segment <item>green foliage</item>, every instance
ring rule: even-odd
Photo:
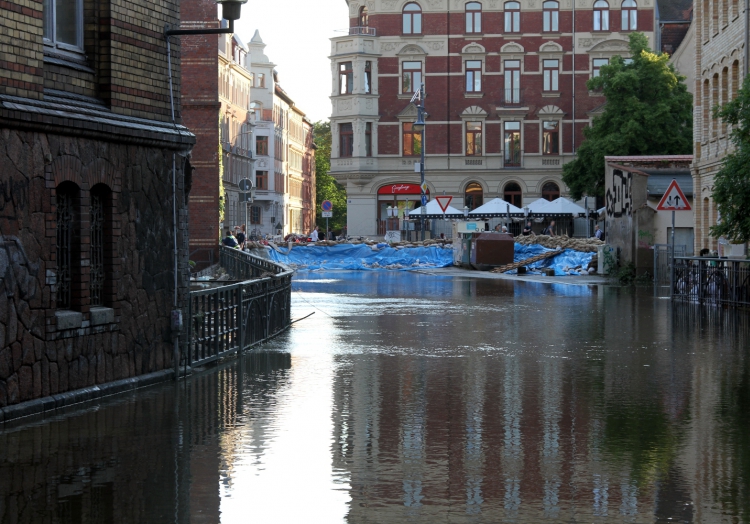
[[[632,262],[618,268],[614,274],[615,277],[621,285],[629,285],[633,284],[636,278],[636,270],[635,266]]]
[[[331,124],[327,120],[314,123],[314,131],[315,143],[317,147],[315,155],[316,173],[316,224],[325,229],[326,219],[322,217],[321,204],[324,200],[330,200],[333,205],[333,217],[328,219],[330,228],[335,231],[339,231],[345,227],[347,222],[347,210],[346,189],[329,174],[330,168],[331,142]]]
[[[737,97],[722,108],[714,108],[714,115],[732,125],[731,137],[736,149],[725,157],[722,167],[714,178],[713,196],[721,217],[721,222],[709,229],[714,237],[724,236],[734,243],[743,243],[750,240],[750,173],[750,82],[746,77]]]
[[[692,150],[692,98],[684,82],[685,77],[678,74],[668,62],[669,56],[665,54],[655,54],[648,47],[647,38],[641,33],[632,33],[630,37],[630,50],[633,62],[628,63],[620,56],[613,57],[609,65],[601,68],[600,76],[590,79],[587,84],[589,90],[602,92],[607,100],[603,113],[595,118],[592,125],[584,130],[585,140],[578,149],[576,159],[563,167],[563,179],[575,200],[585,195],[604,196],[604,156],[690,154]]]

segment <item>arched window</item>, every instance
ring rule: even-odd
[[[409,3],[404,7],[402,16],[403,18],[403,34],[422,34],[422,10],[418,3]]]
[[[362,6],[359,11],[359,18],[358,25],[361,27],[368,27],[369,25],[369,17],[368,10],[367,6]]]
[[[621,15],[621,31],[633,31],[637,30],[637,4],[635,0],[624,0],[622,4]]]
[[[468,184],[465,191],[465,197],[464,201],[466,207],[467,205],[470,211],[475,209],[483,205],[483,190],[481,185],[475,182],[471,182],[473,183]]]
[[[710,128],[710,83],[708,79],[705,79],[703,85],[702,107],[703,119],[703,136],[702,142],[706,142],[709,138]]]
[[[721,105],[723,106],[728,103],[728,93],[729,71],[728,67],[726,67],[722,70],[721,79]],[[721,119],[720,126],[721,124],[721,136],[725,135],[727,131],[727,124],[725,119]]]
[[[478,2],[470,2],[466,4],[466,33],[480,33],[482,25],[481,26],[482,5]]]
[[[78,305],[75,297],[80,296],[80,206],[80,188],[72,182],[62,182],[56,189],[56,260],[57,266],[55,303],[57,309],[69,310]]]
[[[593,31],[609,31],[609,7],[608,3],[604,0],[597,0],[594,4],[594,24]]]
[[[542,191],[542,198],[547,199],[545,200],[551,201],[556,199],[560,197],[560,192],[559,187],[556,183],[552,182],[548,182],[543,185]]]
[[[520,2],[511,1],[505,3],[504,8],[505,11],[504,16],[504,27],[506,33],[513,32],[520,32]]]
[[[719,104],[719,93],[720,89],[719,84],[719,74],[717,73],[713,76],[711,89],[712,97],[712,101],[711,108],[716,108]],[[716,119],[712,119],[711,122],[712,137],[716,138],[718,134],[718,122]],[[715,112],[712,110],[713,116],[715,116]]]
[[[559,31],[559,2],[552,0],[548,0],[543,3],[543,31],[548,32],[555,32]]]
[[[508,202],[515,206],[520,208],[522,205],[522,192],[518,183],[511,182],[506,184],[503,192],[503,199]]]

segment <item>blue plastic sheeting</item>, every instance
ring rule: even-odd
[[[408,270],[451,266],[453,262],[453,256],[452,249],[432,246],[399,249],[388,247],[384,247],[374,250],[371,246],[363,244],[342,244],[334,246],[296,246],[287,254],[283,254],[273,249],[269,250],[270,259],[297,269],[335,269],[358,270]]]
[[[560,255],[539,261],[528,266],[529,270],[545,268],[551,268],[555,270],[555,276],[574,275],[578,275],[582,273],[571,270],[577,267],[587,268],[595,253],[586,253],[570,249],[563,251]],[[518,262],[546,252],[554,250],[538,245],[524,245],[515,243],[514,262]],[[516,271],[512,271],[508,273],[513,273]]]

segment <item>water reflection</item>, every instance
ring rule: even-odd
[[[176,385],[165,384],[49,420],[0,428],[0,523],[13,522],[368,522],[750,522],[750,320],[721,310],[700,310],[620,289],[447,278],[410,273],[310,273],[296,277],[293,317],[316,313],[256,352]]]

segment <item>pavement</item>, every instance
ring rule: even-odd
[[[489,271],[485,271],[469,270],[454,266],[442,268],[414,270],[415,272],[432,275],[458,277],[484,279],[496,279],[520,281],[544,283],[549,283],[569,285],[606,285],[611,284],[611,280],[606,276],[595,275],[575,276],[570,275],[562,276],[547,276],[539,274],[531,274],[521,275],[502,273],[493,273]]]

